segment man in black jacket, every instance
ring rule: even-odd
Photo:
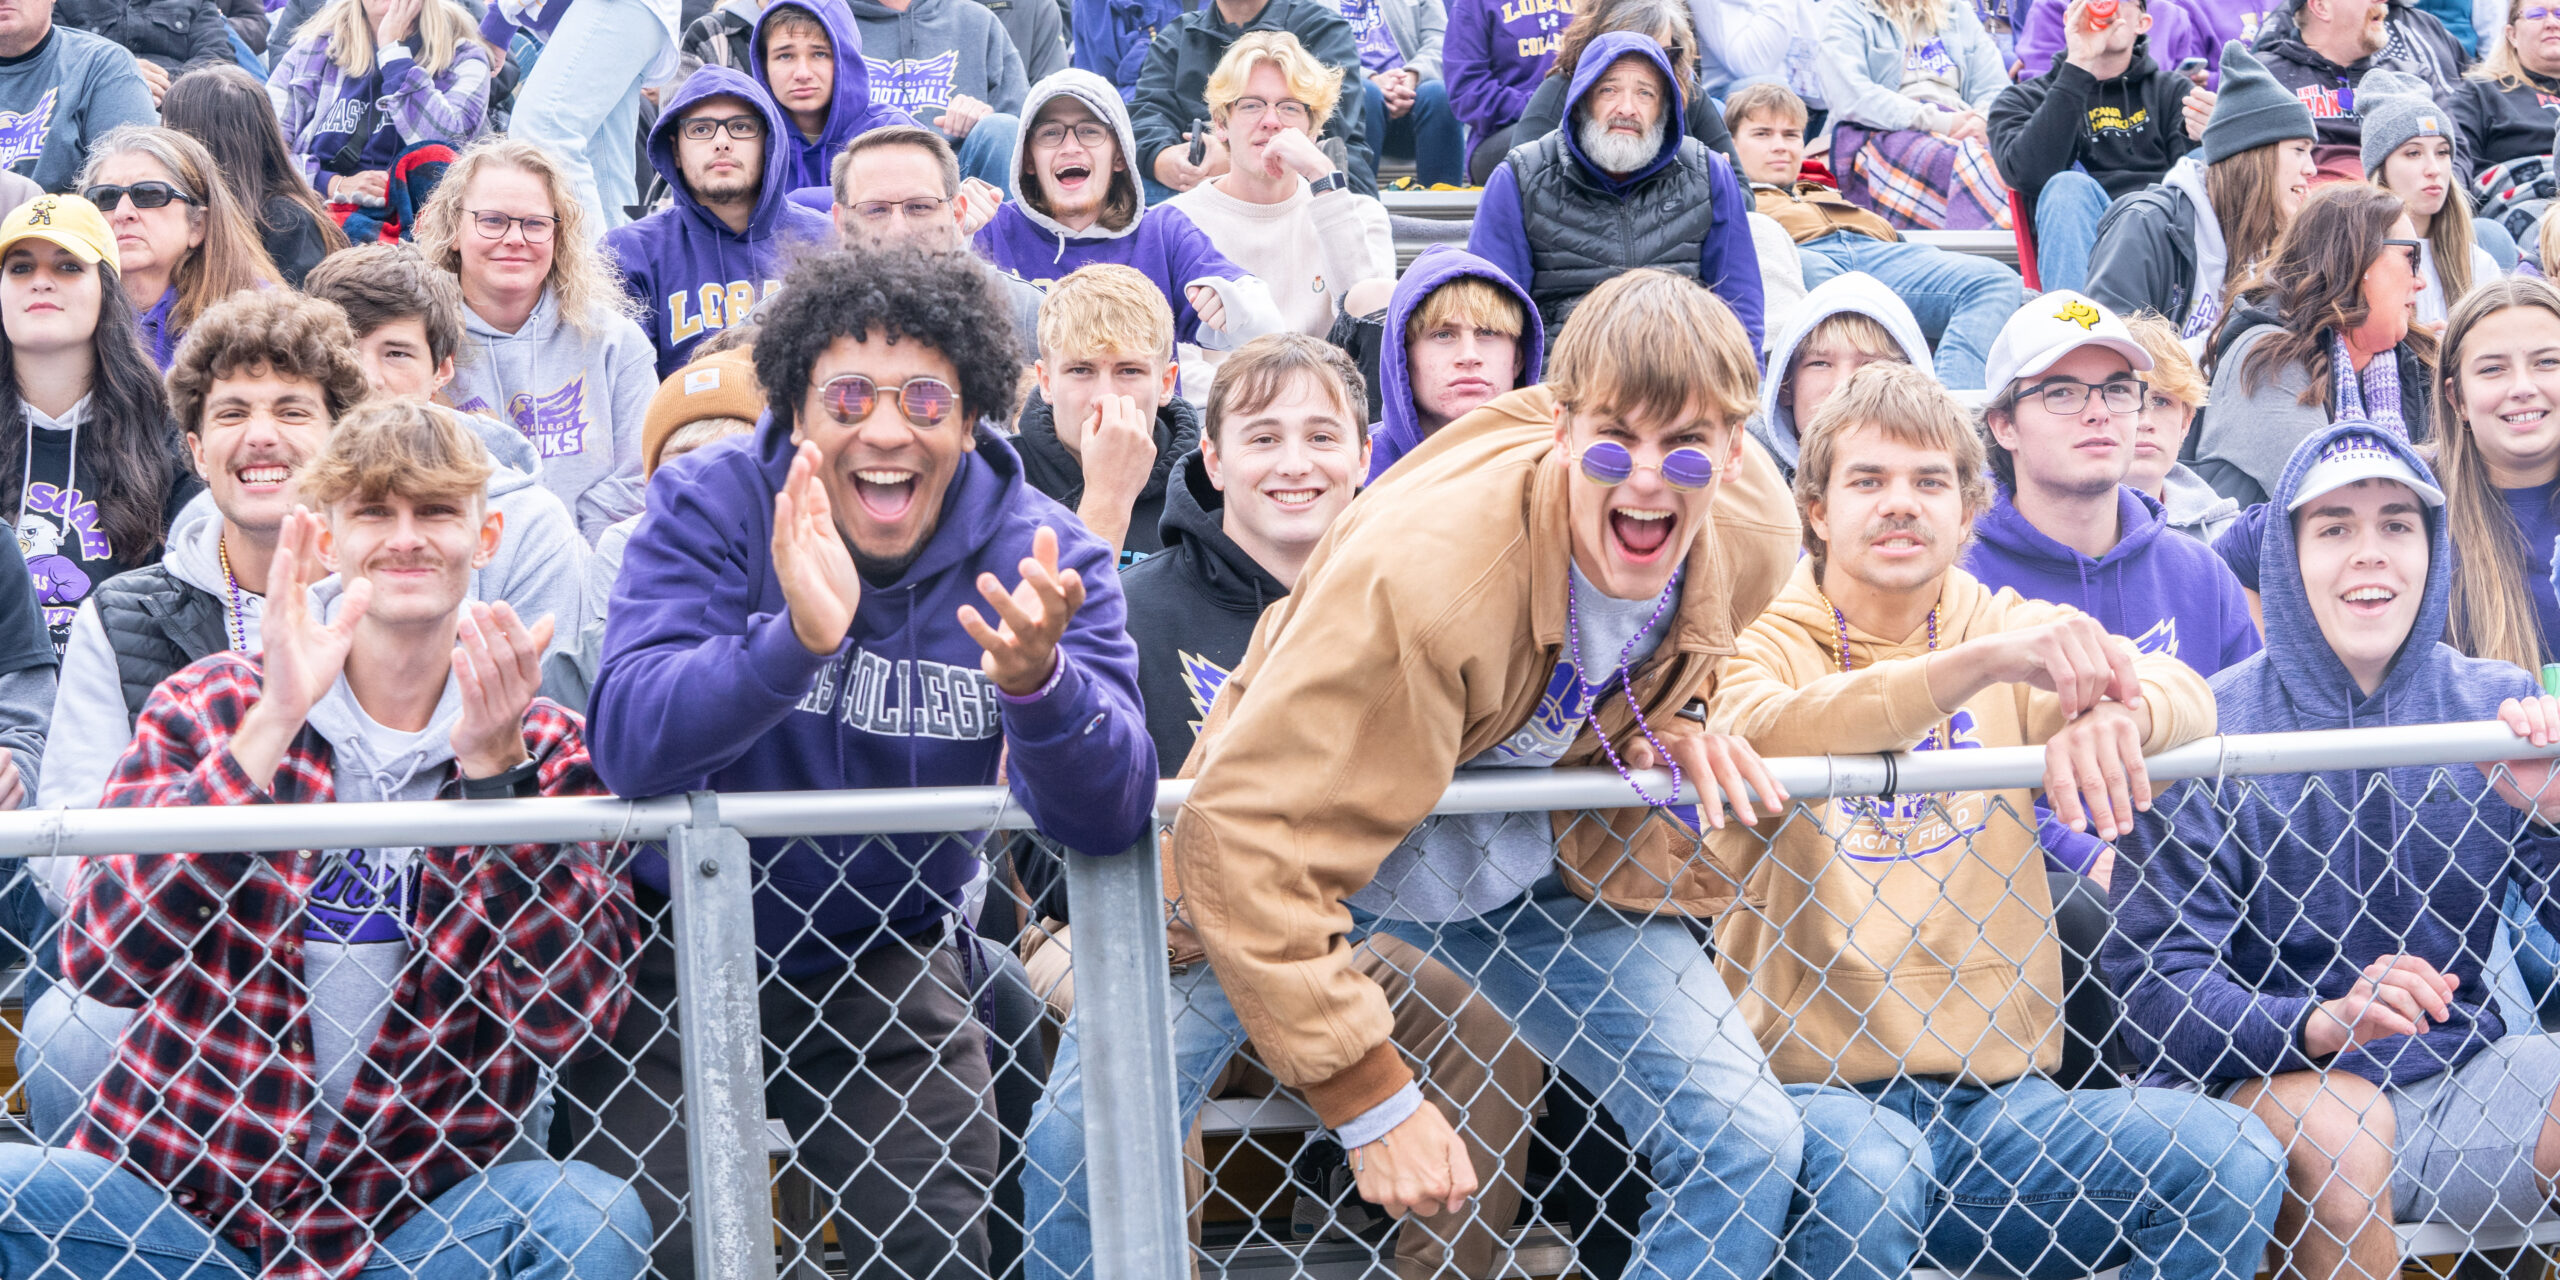
[[[2043,76],[2004,89],[1991,108],[1987,125],[1994,161],[2011,189],[2027,194],[2031,205],[2039,276],[2043,289],[2082,290],[2099,220],[2110,202],[2161,180],[2170,166],[2200,141],[2215,94],[2157,65],[2146,38],[2151,22],[2146,0],[2098,30],[2086,14],[2091,0],[2070,0],[2064,16],[2065,52]]]
[[[1202,161],[1194,165],[1189,157],[1194,122],[1207,121],[1206,82],[1231,44],[1253,30],[1289,31],[1321,63],[1344,70],[1344,101],[1355,101],[1365,82],[1356,38],[1342,14],[1317,0],[1214,0],[1158,29],[1141,70],[1131,110],[1140,172],[1146,180],[1147,203],[1153,205],[1227,171],[1225,148],[1212,131],[1205,131]],[[1346,169],[1356,193],[1377,194],[1374,153],[1365,135],[1362,111],[1335,112],[1320,137],[1340,140],[1347,151]]]
[[[1015,440],[1027,484],[1076,513],[1089,530],[1113,545],[1124,568],[1163,547],[1158,529],[1173,468],[1200,442],[1198,410],[1175,393],[1174,318],[1160,290],[1142,273],[1126,265],[1099,263],[1080,268],[1055,284],[1038,311],[1037,389],[1020,412]]]
[[[55,13],[57,23],[98,35],[134,53],[156,104],[174,76],[199,67],[236,64],[229,22],[214,0],[59,0]]]
[[[2350,180],[2363,179],[2360,161],[2361,122],[2357,90],[2365,74],[2380,67],[2406,71],[2423,79],[2439,102],[2453,93],[2459,82],[2458,70],[2448,74],[2438,44],[2451,44],[2451,36],[2433,16],[2414,9],[2396,10],[2389,0],[2294,0],[2295,32],[2273,29],[2261,35],[2255,51],[2275,78],[2306,104],[2318,123],[2315,159],[2325,174]]]

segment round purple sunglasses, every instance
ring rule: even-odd
[[[1703,489],[1714,479],[1715,465],[1709,454],[1695,447],[1684,447],[1671,450],[1656,464],[1638,464],[1624,445],[1604,439],[1584,449],[1577,463],[1585,479],[1597,484],[1611,486],[1628,482],[1639,469],[1654,469],[1669,487],[1683,492]]]

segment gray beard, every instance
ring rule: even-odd
[[[1587,117],[1577,124],[1577,140],[1585,157],[1604,172],[1614,177],[1635,172],[1653,160],[1660,150],[1667,130],[1667,117],[1658,117],[1641,137],[1629,140],[1611,132],[1603,120]]]

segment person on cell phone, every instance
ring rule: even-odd
[[[1990,109],[1987,123],[1992,157],[2011,188],[2028,196],[2040,279],[2044,288],[2081,290],[2099,221],[2112,201],[2161,181],[2172,165],[2199,145],[2215,102],[2214,93],[2157,60],[2151,0],[2060,0],[2063,50],[2041,74],[2002,90]],[[2116,7],[2112,18],[2101,23],[2091,11],[2101,3]],[[2176,8],[2163,2],[2163,17]]]

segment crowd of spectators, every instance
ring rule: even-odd
[[[1004,785],[1035,830],[752,841],[767,1101],[856,1275],[1083,1277],[1095,1263],[1066,866],[1146,845],[1159,779],[1196,784],[1162,840],[1183,1124],[1225,1090],[1291,1091],[1328,1137],[1286,1175],[1322,1231],[1377,1205],[1398,1275],[1494,1277],[1560,1098],[1613,1137],[1563,1160],[1654,1192],[1581,1258],[1590,1273],[1895,1278],[1915,1267],[2185,1277],[2390,1275],[2397,1222],[2533,1221],[2560,1182],[2560,1038],[2544,1033],[2560,836],[2548,759],[2151,785],[2144,757],[2212,734],[2498,720],[2537,749],[2560,740],[2560,288],[2560,8],[2540,0],[130,0],[0,0],[0,475],[25,592],[0,591],[0,808],[160,807]],[[527,844],[44,858],[0,891],[0,930],[24,955],[17,1068],[34,1143],[0,1144],[0,1275],[472,1276],[688,1277],[694,1269],[670,859],[662,848]],[[1791,802],[1763,758],[2042,746],[2040,788]],[[1427,816],[1456,770],[1614,768],[1635,790],[1623,811]],[[1434,232],[1394,212],[1413,191],[1471,214]]]

